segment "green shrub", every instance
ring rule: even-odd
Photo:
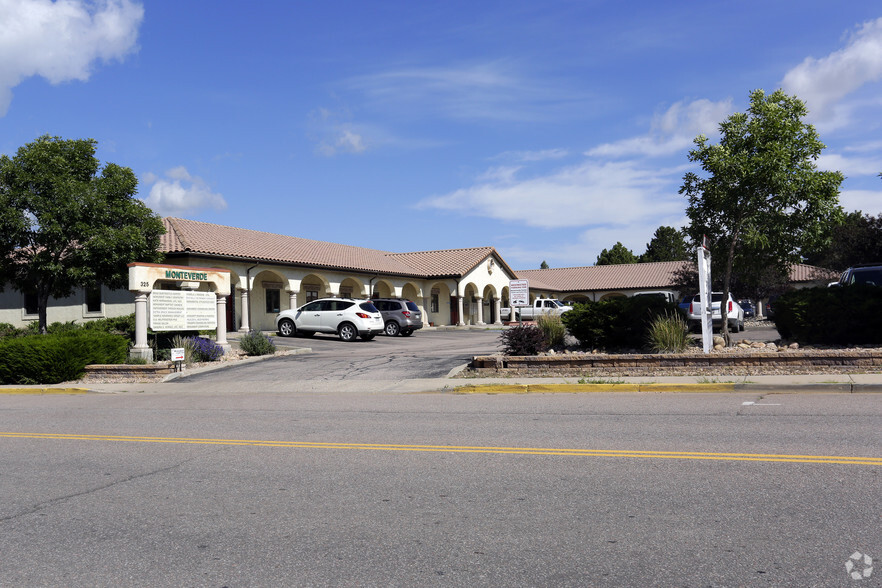
[[[240,349],[249,356],[258,356],[267,355],[275,353],[276,348],[271,338],[259,331],[253,330],[242,336],[239,342]]]
[[[131,341],[135,340],[135,314],[124,315],[124,316],[99,319],[83,323],[83,328],[87,330],[96,330],[123,335]]]
[[[570,334],[577,339],[582,347],[606,349],[641,348],[645,345],[649,328],[656,317],[681,312],[676,305],[668,302],[660,297],[648,296],[638,297],[618,297],[596,302],[590,301],[576,304],[574,309],[563,314],[562,320]]]
[[[86,365],[94,364],[123,363],[126,359],[129,344],[124,337],[107,333],[73,330],[59,334],[35,335],[5,339],[0,342],[0,384],[52,384],[79,379],[83,375]]]
[[[18,336],[18,329],[11,324],[7,323],[0,323],[0,339]]]
[[[796,290],[782,295],[776,302],[773,319],[777,329],[782,338],[805,344],[882,344],[882,287],[862,285],[829,288],[824,287]]]
[[[548,344],[541,329],[534,325],[520,325],[503,331],[499,338],[505,355],[518,356],[524,356],[535,355],[548,349]]]
[[[662,316],[657,316],[650,325],[647,336],[649,348],[655,353],[677,353],[682,352],[689,346],[689,328],[687,323],[679,312]]]
[[[549,348],[560,349],[565,346],[565,338],[567,330],[562,321],[560,315],[547,313],[544,313],[539,315],[536,321],[539,328],[542,332],[546,342]]]

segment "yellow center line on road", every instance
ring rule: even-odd
[[[717,453],[631,450],[510,447],[439,445],[417,445],[288,441],[221,439],[133,436],[6,432],[0,432],[0,438],[88,441],[215,445],[264,447],[302,449],[337,449],[387,451],[465,453],[596,457],[642,458],[665,459],[809,463],[865,465],[882,466],[882,457],[863,457],[745,453]]]

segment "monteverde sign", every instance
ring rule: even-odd
[[[129,290],[135,292],[149,293],[167,286],[159,286],[158,282],[176,282],[178,287],[182,286],[199,289],[205,291],[205,285],[217,295],[223,296],[230,294],[230,270],[220,268],[177,266],[164,264],[134,263],[129,265]]]
[[[207,272],[198,272],[179,270],[175,270],[165,269],[165,278],[168,279],[191,281],[205,281],[209,280]]]

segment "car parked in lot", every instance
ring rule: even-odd
[[[751,300],[747,299],[737,301],[744,311],[744,318],[751,318],[756,316],[755,308]]]
[[[688,313],[690,305],[693,299],[693,295],[685,295],[678,304],[678,306],[684,313]]]
[[[381,313],[384,323],[384,328],[386,335],[391,336],[401,335],[406,337],[411,335],[415,331],[423,328],[422,314],[418,306],[410,300],[397,298],[379,298],[370,300]]]
[[[735,301],[730,293],[726,304],[727,310],[726,315],[730,332],[744,331],[744,312],[740,305]],[[700,330],[702,318],[700,314],[700,294],[695,294],[688,310],[688,322],[693,329]],[[723,296],[722,292],[712,292],[711,295],[712,322],[714,327],[719,327],[722,322],[722,317],[721,308],[723,301]]]
[[[370,300],[359,300],[347,298],[327,298],[312,301],[296,309],[284,310],[276,316],[276,327],[279,334],[286,337],[299,336],[311,336],[318,332],[337,334],[342,341],[352,342],[359,336],[364,340],[369,341],[384,330],[384,323],[381,313]]]
[[[878,286],[882,286],[882,264],[875,263],[873,264],[861,264],[850,267],[842,273],[838,282],[833,282],[830,286],[844,286],[856,284],[861,284]]]

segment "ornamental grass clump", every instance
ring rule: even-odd
[[[189,365],[195,361],[194,356],[193,342],[191,337],[186,337],[179,335],[175,335],[171,340],[171,344],[172,348],[184,348],[184,364]]]
[[[275,353],[276,348],[270,337],[259,331],[252,331],[242,336],[239,342],[240,349],[249,356],[254,356],[269,355]]]
[[[565,345],[565,339],[567,331],[559,314],[542,313],[537,319],[537,325],[542,332],[549,348],[558,349],[562,349]]]
[[[676,353],[683,352],[689,345],[688,325],[679,312],[656,317],[650,325],[647,334],[648,344],[651,350],[656,353]]]

